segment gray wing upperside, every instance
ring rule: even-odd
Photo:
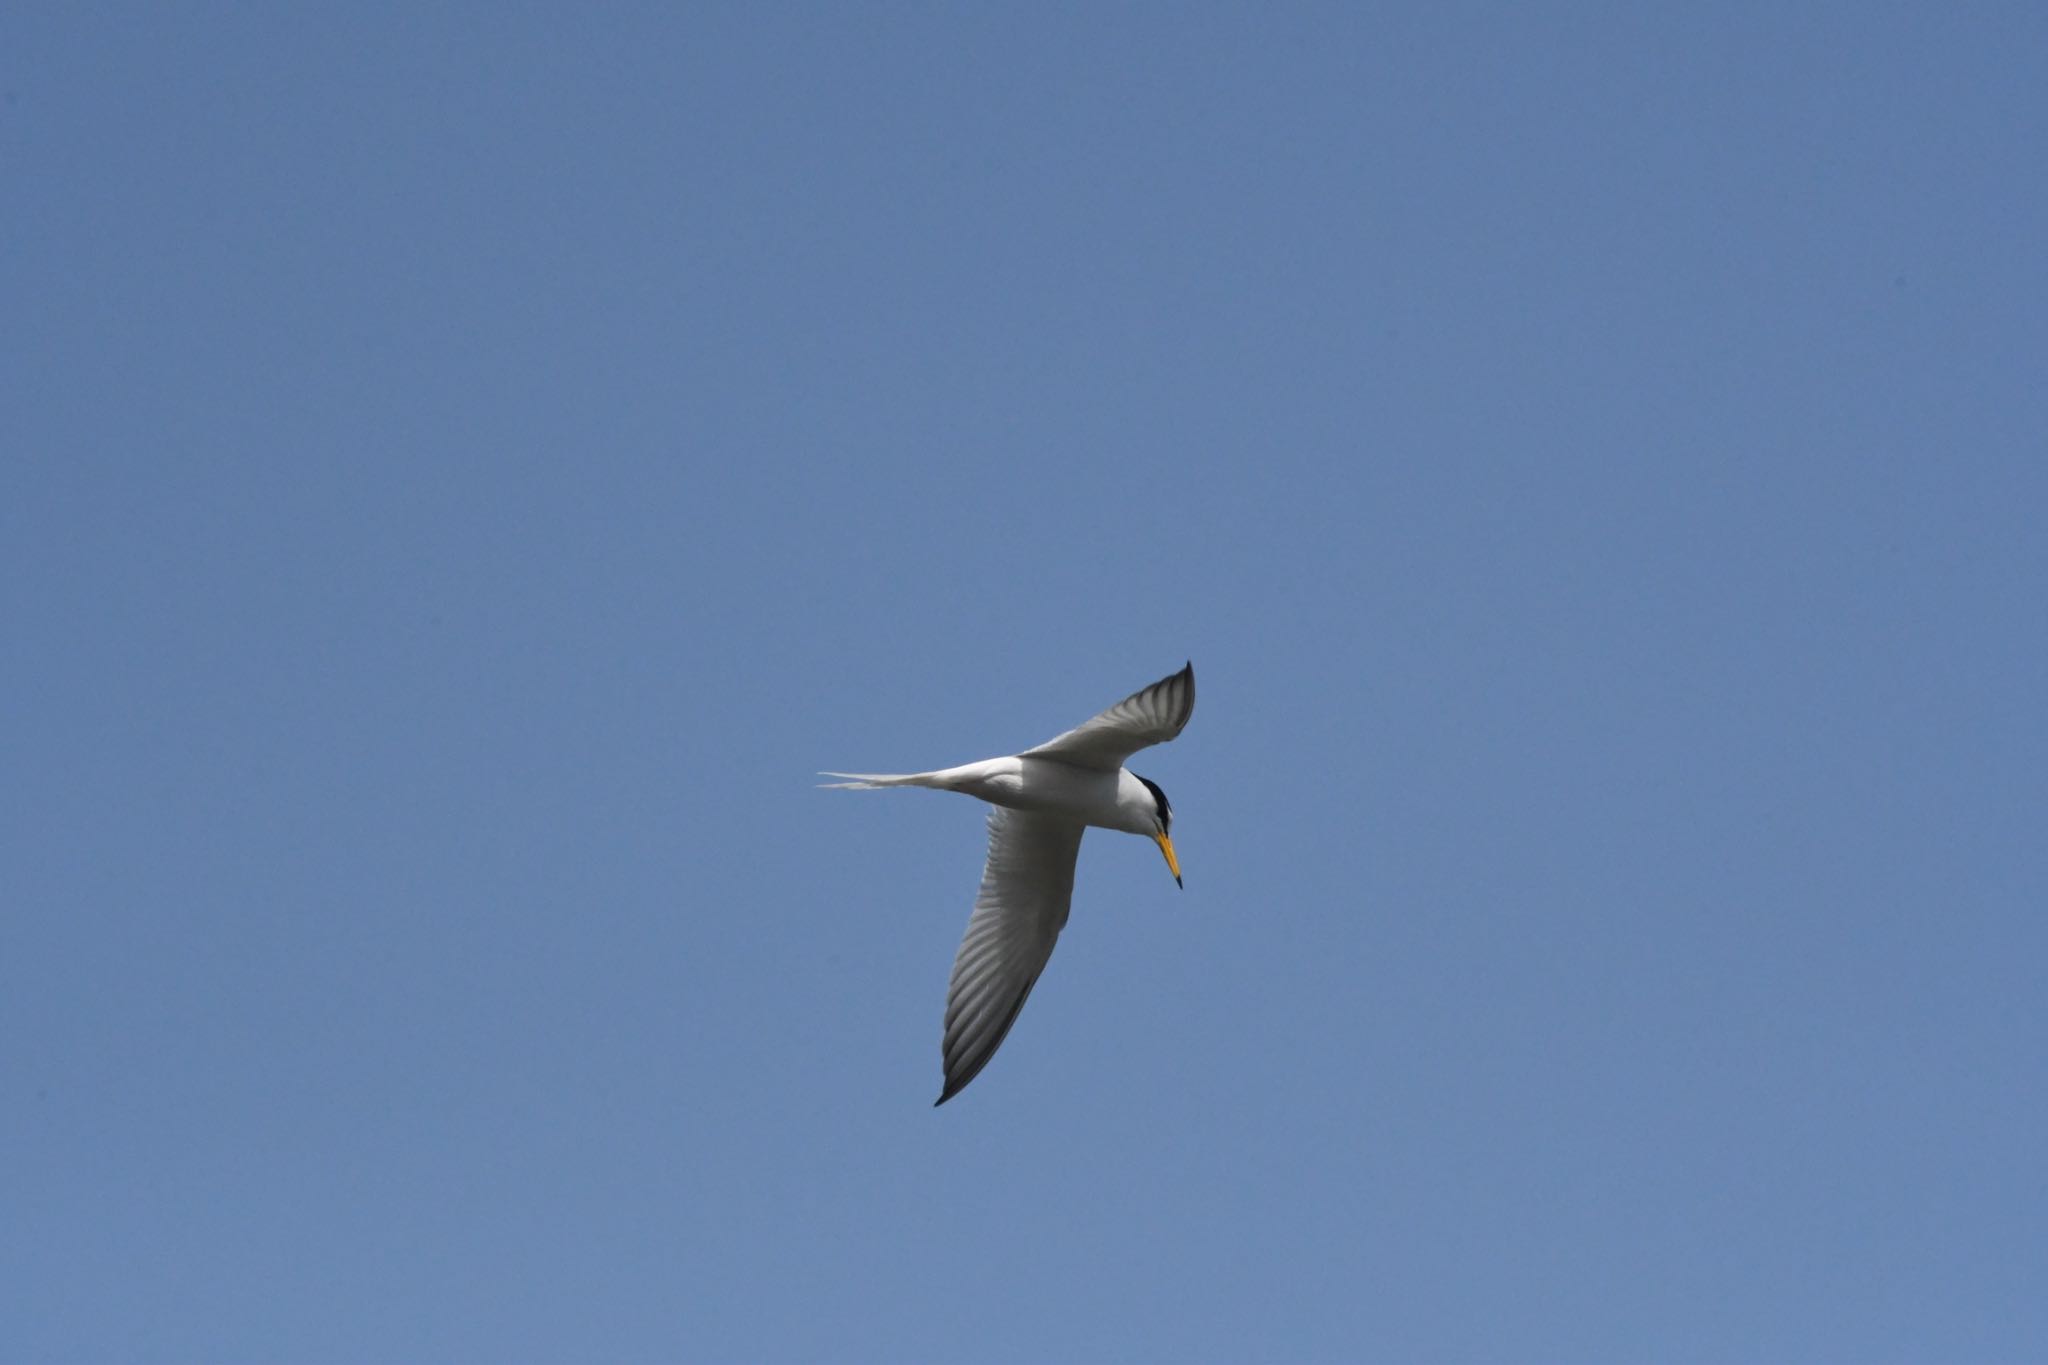
[[[1191,716],[1196,696],[1191,661],[1179,672],[1138,691],[1079,726],[1029,750],[1019,756],[1055,759],[1075,766],[1114,772],[1137,750],[1174,739],[1181,733]]]

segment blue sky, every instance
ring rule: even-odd
[[[1730,6],[17,6],[1,18],[0,668],[0,1358],[55,1361],[2011,1361],[2048,1355],[2045,1028],[2048,625],[2048,19],[2033,5]],[[960,1100],[934,1111],[943,984],[981,870],[981,810],[949,795],[817,792],[815,770],[936,767],[1034,744],[1192,658],[1201,699],[1185,737],[1137,764],[1174,797],[1184,893],[1143,840],[1090,835],[1069,930],[1006,1048]]]

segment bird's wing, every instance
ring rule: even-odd
[[[943,1042],[944,1082],[940,1105],[964,1088],[988,1062],[1003,1041],[1050,956],[1059,933],[1068,918],[1079,845],[1085,828],[1081,821],[1060,816],[998,807],[989,816],[990,843],[984,874],[969,925],[956,956],[948,991]]]
[[[1020,756],[1054,759],[1075,766],[1114,772],[1137,750],[1177,738],[1189,720],[1196,696],[1191,662],[1183,670],[1131,695],[1083,724],[1027,751]]]

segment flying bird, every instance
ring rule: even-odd
[[[1069,913],[1080,840],[1089,825],[1136,834],[1155,841],[1178,885],[1182,879],[1170,833],[1173,809],[1161,787],[1122,766],[1138,750],[1177,738],[1190,718],[1196,694],[1191,662],[1181,671],[1131,695],[1083,724],[1020,754],[915,774],[822,773],[847,781],[823,785],[833,789],[917,787],[968,794],[991,804],[987,861],[972,915],[952,968],[943,1032],[943,1104],[973,1080],[999,1048],[1040,976]]]

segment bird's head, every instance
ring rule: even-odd
[[[1171,803],[1162,789],[1149,779],[1131,773],[1149,794],[1154,807],[1152,818],[1155,826],[1149,833],[1161,850],[1178,886],[1183,885],[1175,851],[1170,836],[1172,817]]]

